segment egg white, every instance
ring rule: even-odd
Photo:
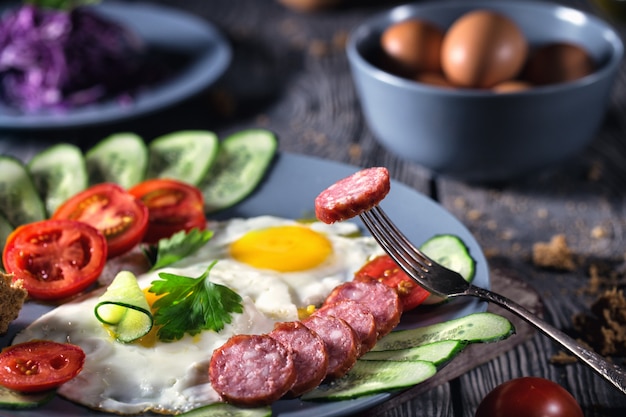
[[[354,273],[372,256],[381,253],[377,244],[369,237],[344,237],[358,230],[355,225],[342,224],[337,227],[312,223],[311,228],[325,234],[332,243],[333,253],[321,266],[305,271],[284,273],[254,268],[229,257],[228,252],[229,245],[247,232],[270,226],[296,224],[291,220],[267,216],[246,219],[237,219],[209,225],[216,232],[210,242],[195,254],[179,262],[176,267],[163,269],[168,272],[191,277],[199,277],[213,260],[219,259],[208,276],[211,281],[227,286],[239,294],[244,300],[243,314],[233,314],[231,323],[218,333],[210,331],[169,343],[159,342],[150,347],[116,342],[92,313],[101,291],[81,300],[62,305],[38,319],[16,337],[14,343],[35,339],[44,339],[73,343],[82,347],[86,354],[85,366],[79,375],[59,388],[58,392],[66,398],[91,408],[121,414],[133,414],[149,411],[170,414],[185,412],[198,407],[219,401],[219,396],[212,388],[208,378],[208,365],[212,352],[234,334],[257,334],[269,332],[277,321],[297,320],[298,308],[321,303],[329,292],[340,283],[351,279]],[[138,282],[142,288],[149,287],[162,270],[138,275]]]

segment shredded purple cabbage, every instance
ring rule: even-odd
[[[126,95],[133,82],[137,81],[137,73],[141,65],[142,48],[136,37],[125,28],[86,9],[76,8],[69,11],[41,8],[30,5],[24,5],[5,14],[0,22],[0,94],[5,103],[26,113],[64,110],[95,102],[118,95]]]

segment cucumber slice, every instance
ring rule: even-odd
[[[43,405],[52,399],[56,394],[56,390],[50,390],[42,392],[32,393],[22,393],[10,390],[4,387],[0,386],[0,408],[9,409],[19,409],[34,408]]]
[[[492,342],[504,339],[516,332],[511,322],[504,317],[493,313],[484,312],[471,314],[460,318],[419,328],[395,331],[387,335],[377,342],[372,351],[381,351],[405,349],[443,340],[456,340],[469,343],[484,342]]]
[[[128,271],[121,271],[116,276],[99,300],[94,312],[98,320],[110,329],[118,341],[126,343],[131,342],[145,335],[151,330],[153,323],[153,317],[148,303],[144,293],[139,286],[135,275]]]
[[[383,351],[369,351],[359,359],[364,360],[381,360],[404,361],[413,361],[418,360],[430,362],[438,367],[448,362],[456,356],[468,343],[455,340],[444,340],[406,349]]]
[[[14,229],[5,216],[0,213],[0,254],[3,252],[6,241],[8,237]],[[2,266],[2,261],[0,256],[0,266]]]
[[[125,188],[129,188],[145,179],[148,160],[148,148],[141,137],[133,133],[124,132],[111,135],[99,142],[85,154],[89,181],[91,185],[103,182],[113,182]]]
[[[421,245],[420,249],[427,255],[437,262],[450,269],[459,273],[466,281],[471,282],[475,275],[475,261],[470,254],[468,248],[465,244],[458,236],[447,234],[441,234],[432,237]]]
[[[200,183],[200,188],[203,192],[205,200],[205,212],[210,213],[230,207],[244,199],[257,187],[274,157],[277,147],[277,138],[272,132],[260,129],[250,129],[233,134],[224,140],[221,145],[215,163],[204,180]]]
[[[212,131],[190,130],[171,133],[154,139],[149,145],[148,178],[168,178],[186,182],[193,185],[198,185],[202,179],[206,176],[218,153],[219,142],[217,137]]]
[[[410,387],[426,380],[434,375],[438,369],[434,364],[424,361],[358,361],[348,374],[342,378],[318,387],[302,396],[302,400],[324,400],[331,401],[353,399],[361,396]]]
[[[241,408],[225,403],[217,403],[198,408],[182,414],[179,417],[271,417],[272,411],[270,407],[250,408]]]
[[[31,175],[25,165],[19,160],[11,156],[1,155],[0,160],[0,212],[2,212],[13,228],[24,224],[41,220],[46,219],[46,213],[44,204],[36,188]]]
[[[88,187],[88,179],[85,159],[81,150],[75,145],[61,143],[53,146],[35,155],[27,165],[39,194],[42,196],[48,215],[52,215],[58,206],[72,196]]]
[[[460,238],[454,235],[446,234],[441,234],[432,237],[421,245],[420,249],[427,255],[437,262],[448,268],[460,274],[466,281],[471,282],[475,276],[475,261],[472,257],[467,246]],[[430,305],[440,303],[446,300],[436,295],[431,295],[424,301],[423,305]]]

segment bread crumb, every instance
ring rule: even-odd
[[[591,231],[591,237],[595,239],[600,239],[609,237],[609,232],[602,226],[595,226]]]
[[[549,359],[552,364],[562,365],[565,365],[577,362],[577,358],[563,351],[559,351]]]
[[[23,283],[20,279],[13,282],[13,277],[14,276],[0,272],[0,334],[6,333],[11,322],[16,319],[27,297],[28,293],[23,287]]]
[[[559,234],[552,237],[550,242],[538,242],[533,245],[532,256],[533,265],[543,268],[547,268],[571,271],[576,267],[571,250],[567,244],[566,238],[564,234]]]
[[[476,209],[472,209],[467,212],[467,219],[471,221],[478,221],[482,216],[484,214],[480,211]]]
[[[626,299],[623,292],[614,288],[604,292],[592,305],[589,312],[578,314],[573,317],[573,322],[574,328],[586,342],[598,353],[605,356],[626,356]]]

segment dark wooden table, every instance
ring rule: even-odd
[[[584,153],[556,167],[498,187],[470,184],[431,175],[427,170],[388,153],[378,144],[363,119],[348,68],[344,47],[349,31],[368,16],[399,2],[389,1],[351,1],[344,7],[317,13],[297,13],[272,0],[154,0],[158,3],[189,11],[213,23],[225,33],[235,50],[232,65],[219,83],[194,98],[171,109],[126,123],[67,131],[23,132],[0,131],[0,152],[15,155],[26,160],[37,151],[57,141],[74,142],[85,148],[112,132],[132,129],[148,140],[160,134],[179,129],[203,128],[224,135],[248,127],[265,127],[279,134],[281,151],[308,154],[361,166],[386,165],[394,178],[439,201],[474,233],[491,263],[493,287],[513,297],[539,313],[556,326],[570,332],[573,315],[587,312],[600,291],[615,287],[624,289],[626,278],[626,64],[621,70],[604,124]],[[498,384],[519,376],[541,376],[560,383],[576,397],[587,417],[623,416],[626,412],[626,397],[580,363],[558,364],[551,361],[560,349],[528,326],[516,321],[518,333],[505,342],[471,349],[463,353],[434,380],[406,392],[364,414],[371,417],[448,416],[471,417],[481,399]],[[575,267],[569,271],[540,268],[532,262],[533,245],[563,234],[574,255]],[[560,0],[564,4],[596,12],[588,2],[581,0]],[[623,36],[626,26],[617,26]],[[623,357],[613,359],[623,364]]]

